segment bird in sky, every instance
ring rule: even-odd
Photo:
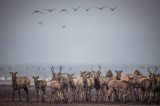
[[[102,10],[107,6],[102,6],[104,7],[94,7],[100,10]]]
[[[45,8],[43,9],[49,12],[51,12],[57,9],[58,8],[50,9],[45,9]]]
[[[88,12],[91,8],[92,7],[88,8],[85,8],[84,6],[84,9]]]
[[[44,22],[41,21],[37,23],[39,23],[39,25],[44,25]]]
[[[59,11],[61,12],[59,13],[66,12],[70,12],[68,10],[64,9],[63,9]]]
[[[75,7],[70,7],[75,11],[76,11],[81,7],[73,8]]]
[[[38,13],[42,14],[44,13],[38,10],[36,10],[30,15],[34,15],[32,14]]]
[[[66,28],[66,25],[63,25],[62,28]]]
[[[113,11],[119,6],[116,6],[112,8],[108,6],[106,7],[108,8],[112,11]]]

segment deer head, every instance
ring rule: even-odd
[[[91,68],[93,73],[94,73],[94,78],[98,78],[96,77],[100,76],[101,72],[100,73],[101,66],[99,64],[99,70],[98,71],[94,71],[93,67],[92,69],[93,65],[92,64]]]
[[[33,81],[36,82],[38,80],[39,76],[36,77],[34,76],[31,77],[35,80]]]
[[[16,76],[17,72],[14,73],[12,72],[9,73],[12,75],[12,80],[15,80],[16,78]]]
[[[121,79],[121,74],[123,71],[124,70],[119,71],[115,70],[115,71],[117,74],[116,79],[119,80]]]

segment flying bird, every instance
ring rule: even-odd
[[[108,8],[112,11],[114,11],[118,6],[112,8],[108,6],[106,7]]]
[[[45,8],[43,9],[49,12],[51,12],[57,9],[58,8],[50,9],[45,9]]]
[[[104,7],[94,7],[100,10],[102,10],[107,6],[102,6]]]
[[[30,15],[36,14],[34,13],[39,13],[43,14],[44,13],[38,10],[36,10]]]
[[[85,8],[84,6],[84,9],[88,12],[91,8],[92,7],[88,8]]]
[[[66,28],[66,25],[63,25],[62,28]]]
[[[63,8],[60,12],[60,13],[65,12],[70,12],[68,10],[64,9]]]
[[[43,25],[45,24],[41,21],[37,23],[39,23],[39,25]]]
[[[71,7],[74,11],[77,11],[80,7],[75,8]]]

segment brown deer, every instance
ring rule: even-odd
[[[113,74],[111,70],[109,69],[106,74],[106,77],[113,77]]]
[[[64,84],[67,83],[64,81],[66,81],[62,76],[61,78],[60,76],[59,81],[56,81],[53,79],[54,80],[50,82],[50,93],[51,91],[50,96],[50,103],[51,105],[51,100],[53,94],[54,96],[55,103],[60,102],[62,102],[63,96],[62,97],[62,92],[64,88]],[[57,97],[56,98],[56,95],[59,96]],[[58,98],[58,100],[57,102],[57,98]]]
[[[134,70],[136,71],[132,74],[125,74],[121,76],[121,80],[129,81],[128,75],[129,76],[134,76],[133,83],[135,90],[134,89],[134,94],[136,97],[136,101],[139,101],[140,99],[140,94],[139,96],[140,92],[140,83],[141,79],[146,78],[146,76],[142,76],[141,72],[138,70]]]
[[[69,83],[69,79],[65,74],[67,73],[62,73],[62,66],[58,67],[60,68],[59,76],[58,77],[63,77],[65,79],[64,88],[62,93],[65,100],[64,100],[67,104],[68,102],[68,89]],[[55,76],[57,77],[57,75]]]
[[[133,84],[132,86],[133,82],[133,78],[135,77],[131,76],[131,78],[129,75],[128,79],[129,77],[129,81],[115,80],[111,80],[108,84],[109,89],[108,92],[108,96],[107,97],[111,95],[112,95],[112,104],[113,102],[113,92],[120,91],[118,92],[122,92],[123,96],[123,102],[126,102],[126,97],[128,92],[131,92],[130,88],[131,89],[133,89]]]
[[[94,80],[96,92],[97,96],[96,100],[97,102],[100,94],[100,89],[98,77],[99,77],[101,66],[99,64],[99,68],[96,72],[93,68],[93,64],[91,67],[91,68],[94,75]]]
[[[34,78],[35,87],[37,94],[37,103],[38,101],[38,97],[41,93],[41,90],[43,92],[42,101],[44,102],[45,101],[46,91],[47,81],[45,80],[38,80],[39,76],[36,77],[32,76],[33,80]]]
[[[92,91],[95,87],[95,83],[94,78],[91,70],[90,73],[88,70],[87,73],[85,77],[86,77],[86,101],[92,101],[92,97],[91,99],[92,95]]]
[[[19,94],[19,100],[21,101],[20,93],[20,89],[24,88],[25,91],[27,95],[27,101],[26,99],[27,103],[29,100],[29,96],[28,98],[29,93],[30,83],[30,79],[27,77],[16,77],[17,72],[14,73],[10,72],[10,73],[12,76],[12,80],[13,92],[12,101],[14,101],[14,99],[15,91],[18,90]]]
[[[72,101],[76,101],[76,96],[78,93],[78,101],[80,101],[84,100],[84,97],[85,93],[84,95],[85,90],[84,90],[86,86],[85,80],[84,77],[73,77],[74,73],[73,74],[69,74],[67,73],[69,79],[70,87],[71,91],[73,92],[72,95]]]
[[[141,97],[141,101],[143,102],[148,101],[148,103],[151,103],[154,98],[153,99],[154,95],[153,96],[154,93],[153,89],[154,89],[157,83],[156,74],[155,74],[157,70],[157,67],[154,73],[151,72],[149,68],[148,67],[149,77],[150,78],[145,78],[141,79],[140,85]]]

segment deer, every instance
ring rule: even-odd
[[[64,86],[66,82],[65,78],[61,77],[59,77],[59,81],[55,81],[54,79],[51,80],[50,85],[50,93],[51,91],[50,96],[50,105],[51,103],[52,94],[54,97],[55,103],[59,102],[57,103],[62,102],[63,98],[62,94],[64,87]],[[57,94],[58,97],[56,97]],[[56,98],[58,98],[58,102],[57,99]]]
[[[149,74],[149,78],[145,78],[141,79],[140,85],[141,97],[141,102],[149,101],[147,102],[150,103],[153,101],[154,97],[154,89],[157,83],[156,74],[155,74],[157,70],[157,67],[155,71],[154,69],[155,72],[152,73],[149,68],[150,68],[149,66],[148,70]]]
[[[138,70],[134,70],[136,71],[132,74],[125,74],[121,76],[121,80],[129,81],[128,75],[129,76],[134,76],[133,83],[135,90],[134,89],[134,94],[136,98],[136,101],[139,101],[140,97],[139,92],[140,94],[140,83],[141,79],[146,78],[148,78],[146,76],[142,76],[141,72]]]
[[[34,78],[35,87],[37,94],[37,103],[38,101],[38,97],[41,93],[40,94],[41,90],[43,92],[42,101],[43,102],[45,102],[46,91],[47,81],[45,80],[38,80],[39,76],[35,77],[36,76],[32,76],[33,80]]]
[[[109,69],[106,74],[106,77],[113,77],[113,74],[111,70]]]
[[[64,100],[67,104],[68,102],[68,89],[69,83],[69,79],[65,74],[67,73],[62,73],[62,66],[58,67],[60,68],[59,77],[63,77],[65,80],[63,92],[62,92],[65,100]]]
[[[93,64],[91,67],[91,68],[94,75],[94,81],[95,85],[94,83],[95,87],[97,96],[96,100],[97,102],[100,94],[100,88],[99,84],[98,77],[100,73],[101,66],[99,64],[99,68],[96,72],[93,68]]]
[[[20,89],[24,89],[27,95],[27,100],[25,101],[29,102],[29,97],[28,97],[30,89],[29,90],[30,86],[30,79],[27,77],[18,77],[16,76],[17,72],[13,73],[14,72],[10,72],[10,73],[12,77],[12,82],[13,92],[12,101],[14,101],[14,99],[15,91],[18,90],[19,96],[19,100],[21,101],[20,93]]]
[[[129,80],[129,81],[115,80],[111,80],[108,84],[109,89],[108,92],[107,97],[110,97],[108,96],[112,95],[112,104],[113,102],[113,92],[115,91],[116,92],[117,91],[122,92],[123,96],[123,102],[126,102],[126,99],[127,93],[132,94],[130,92],[132,91],[129,89],[133,89],[133,85],[131,84],[133,84],[133,80],[134,76],[128,76]],[[107,99],[108,102],[108,98]]]
[[[86,84],[84,79],[82,78],[84,77],[73,77],[74,73],[72,74],[68,74],[67,72],[67,75],[69,79],[70,88],[73,93],[72,94],[72,101],[76,101],[76,96],[78,93],[78,101],[82,101],[84,98],[84,94],[85,84]]]

